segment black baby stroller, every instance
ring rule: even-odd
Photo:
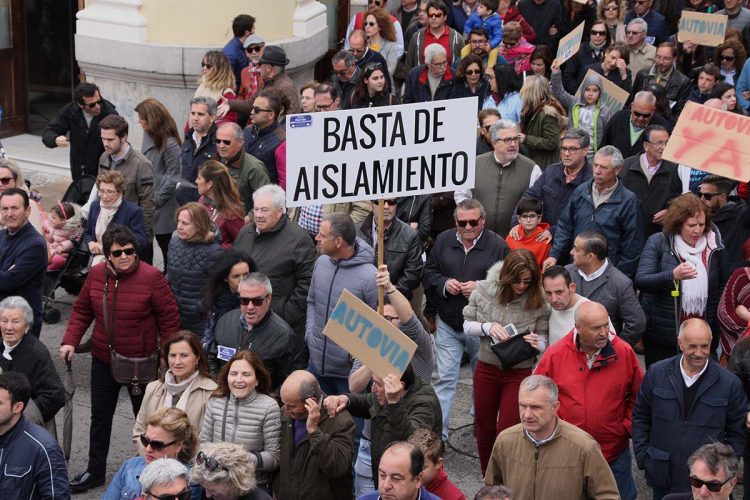
[[[87,275],[90,256],[88,250],[83,242],[83,231],[82,229],[73,241],[74,247],[62,269],[47,272],[43,302],[44,321],[50,325],[59,322],[61,315],[60,310],[52,306],[54,302],[56,289],[62,288],[71,295],[77,295],[82,287]],[[96,181],[95,176],[83,176],[68,187],[62,198],[61,202],[74,203],[81,206],[87,202]]]

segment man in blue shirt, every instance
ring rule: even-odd
[[[247,38],[255,33],[255,19],[252,15],[242,14],[234,18],[232,24],[233,37],[225,46],[222,51],[229,61],[235,76],[237,88],[241,80],[240,71],[248,66],[249,62],[244,49],[244,43]]]

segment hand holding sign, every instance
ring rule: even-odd
[[[384,385],[384,389],[386,397],[388,404],[394,404],[399,402],[402,396],[403,386],[401,380],[393,374],[389,374],[383,379]]]
[[[724,42],[727,25],[728,16],[719,14],[688,11],[683,11],[679,23],[678,42],[691,42],[695,44],[715,47]]]

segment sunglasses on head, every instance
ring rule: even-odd
[[[15,177],[2,177],[4,178],[0,178],[0,183],[3,185],[8,185],[11,181],[15,180]]]
[[[156,451],[160,451],[167,447],[172,445],[178,442],[178,440],[175,440],[168,443],[165,443],[161,441],[155,440],[150,439],[145,436],[145,434],[140,434],[140,441],[144,448],[150,447]]]
[[[242,306],[247,306],[251,303],[256,307],[260,307],[264,302],[268,295],[265,295],[261,297],[240,297],[240,302]]]
[[[192,495],[190,489],[186,489],[176,494],[168,494],[170,493],[159,495],[155,495],[149,492],[145,493],[152,498],[158,500],[190,500]]]
[[[101,99],[94,102],[85,104],[84,105],[86,108],[91,109],[95,108],[97,106],[101,105],[103,101],[102,99]]]
[[[705,481],[693,476],[689,476],[689,481],[691,486],[697,489],[701,488],[705,485],[708,490],[715,493],[721,491],[722,487],[734,477],[728,477],[725,481],[721,482],[715,481]]]
[[[197,454],[196,459],[196,463],[197,465],[205,467],[208,471],[212,472],[219,468],[221,468],[228,471],[228,468],[220,464],[218,460],[212,457],[208,456],[202,451]]]
[[[136,248],[130,247],[129,248],[113,250],[109,253],[113,256],[117,258],[121,257],[123,253],[128,256],[132,256],[136,252]],[[145,439],[142,435],[141,440]]]
[[[479,219],[471,219],[467,220],[456,220],[456,222],[457,226],[462,227],[468,227],[466,226],[474,227],[478,226],[478,225],[480,221]]]

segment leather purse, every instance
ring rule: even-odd
[[[159,366],[159,352],[158,348],[150,355],[143,357],[127,357],[117,353],[114,347],[114,328],[117,299],[118,279],[115,280],[115,286],[112,313],[112,318],[109,318],[108,303],[107,298],[108,294],[109,280],[105,277],[105,283],[103,297],[105,331],[107,335],[108,346],[110,351],[111,367],[112,376],[116,382],[128,386],[131,394],[139,397],[142,393],[141,386],[157,379]],[[142,352],[146,353],[146,344],[145,335],[141,335],[142,345]]]
[[[501,363],[502,370],[506,371],[511,369],[518,364],[526,360],[539,354],[538,350],[534,348],[524,340],[522,334],[518,334],[503,342],[491,343],[490,347],[494,354],[497,356]]]

